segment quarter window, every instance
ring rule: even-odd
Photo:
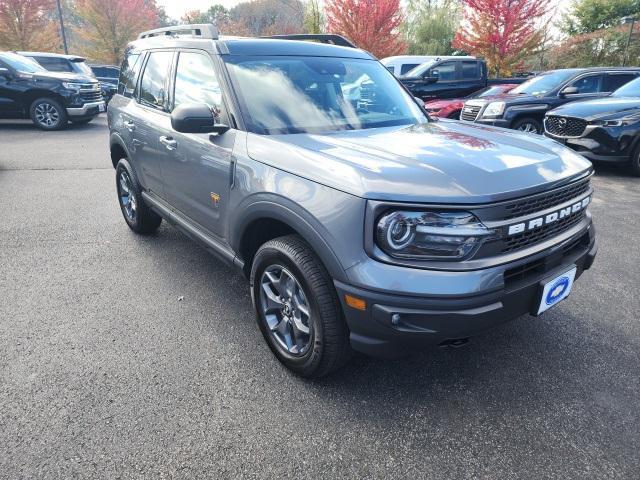
[[[62,58],[44,57],[33,57],[37,62],[45,68],[50,71],[61,72],[74,72],[68,60]]]
[[[210,57],[200,53],[190,52],[180,52],[178,60],[174,91],[174,107],[183,104],[191,103],[194,104],[205,104],[209,106],[217,117],[222,114],[222,97],[220,85],[212,62]]]
[[[166,110],[167,100],[167,82],[169,71],[173,58],[173,52],[163,51],[150,53],[141,81],[139,99],[142,104],[156,108],[160,110]]]
[[[605,80],[604,92],[611,92],[616,90],[627,83],[637,78],[635,74],[608,74]]]

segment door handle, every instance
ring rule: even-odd
[[[130,132],[133,132],[135,129],[135,123],[131,121],[124,121],[123,124]]]
[[[165,146],[167,150],[175,150],[177,147],[177,141],[170,137],[164,136],[160,136],[159,139],[160,143],[164,145]]]

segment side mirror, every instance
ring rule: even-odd
[[[229,130],[228,126],[216,122],[211,108],[204,104],[183,104],[175,108],[171,115],[171,120],[172,128],[178,132],[185,133],[214,133],[219,135],[224,133]]]
[[[425,102],[421,99],[418,97],[414,97],[415,102],[422,108],[424,109],[425,107]]]
[[[11,77],[11,73],[9,69],[4,67],[0,67],[0,76],[7,78],[9,78]]]
[[[571,95],[573,94],[577,94],[579,93],[579,89],[577,87],[571,86],[570,87],[566,87],[560,92],[561,96]]]
[[[427,72],[425,76],[424,79],[426,83],[431,84],[436,83],[439,79],[439,71],[436,69],[428,71]]]

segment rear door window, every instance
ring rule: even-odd
[[[65,59],[61,58],[45,57],[34,57],[34,61],[35,60],[46,69],[50,71],[61,72],[74,72],[69,61]]]
[[[476,61],[461,61],[462,69],[462,80],[475,80],[480,78],[480,72],[479,63]]]
[[[616,90],[630,81],[635,79],[638,75],[631,73],[612,73],[607,75],[605,79],[604,92],[612,92]]]
[[[174,53],[169,51],[155,51],[150,53],[141,79],[139,90],[139,100],[141,104],[160,110],[166,111],[168,102],[167,87],[169,75],[169,70],[173,60]]]

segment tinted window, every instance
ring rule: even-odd
[[[44,71],[45,69],[39,64],[32,59],[13,53],[9,52],[0,53],[0,59],[5,63],[15,70],[20,72],[33,73]]]
[[[73,72],[73,68],[68,60],[62,58],[40,57],[33,57],[37,62],[45,68],[50,71],[65,72]]]
[[[119,75],[119,70],[116,68],[112,68],[109,67],[105,68],[105,75],[103,76],[110,78],[117,79]]]
[[[607,92],[611,92],[616,90],[624,85],[629,82],[637,78],[635,74],[609,74],[605,79],[605,85],[603,91]]]
[[[400,74],[403,75],[414,68],[420,65],[418,64],[402,64],[401,67]]]
[[[611,96],[618,97],[640,97],[640,78],[638,78],[626,84],[622,87],[615,91]]]
[[[393,74],[394,72],[395,67],[393,66],[387,66],[386,68]]]
[[[222,109],[222,97],[220,87],[213,64],[210,58],[204,54],[187,52],[180,52],[177,67],[174,94],[174,106],[187,103],[206,104],[219,116]]]
[[[141,103],[150,106],[163,110],[166,108],[167,94],[167,80],[173,56],[173,52],[162,51],[160,52],[151,52],[142,75],[139,98]]]
[[[462,79],[466,80],[473,79],[480,79],[480,74],[479,63],[474,61],[462,61]]]
[[[570,87],[574,87],[578,88],[578,94],[583,94],[596,93],[601,91],[601,83],[602,75],[589,75],[581,78],[573,82],[568,85]]]
[[[434,72],[438,71],[438,81],[450,81],[456,79],[456,63],[452,62],[448,62],[440,64],[434,67],[432,71]]]
[[[92,70],[95,75],[99,77],[105,77],[106,71],[106,69],[102,67],[91,67]]]
[[[122,65],[118,88],[118,93],[128,97],[132,97],[137,81],[142,62],[142,58],[140,53],[128,53],[125,58]]]

